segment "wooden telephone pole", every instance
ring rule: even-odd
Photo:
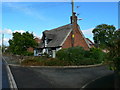
[[[74,0],[72,0],[72,47],[74,47]]]
[[[4,34],[2,34],[2,53],[4,50]]]
[[[74,9],[74,0],[72,0],[72,17],[73,17]],[[73,19],[73,18],[72,18],[72,19]]]

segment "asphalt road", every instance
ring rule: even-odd
[[[87,88],[109,88],[105,90],[110,90],[108,89],[113,88],[113,90],[114,90],[114,74],[110,74],[110,75],[105,76],[98,79],[92,82],[86,86],[86,89],[87,90]],[[101,83],[102,83],[102,84],[101,85]],[[84,90],[85,90],[85,89],[84,88]]]
[[[102,66],[87,68],[50,68],[34,67],[28,67],[14,66],[10,66],[12,72],[16,82],[18,88],[80,88],[89,82],[100,77],[101,77],[112,74],[114,72],[112,71],[108,70],[107,66]]]
[[[2,89],[4,90],[5,89],[9,90],[10,89],[9,85],[9,81],[7,73],[6,65],[4,61],[2,59]]]

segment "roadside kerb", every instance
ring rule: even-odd
[[[16,83],[13,76],[9,66],[5,59],[3,58],[4,61],[6,65],[8,77],[9,81],[10,87],[11,90],[18,90]]]
[[[27,67],[34,67],[47,68],[85,68],[96,67],[101,66],[106,64],[100,64],[92,65],[88,65],[76,66],[29,66],[21,65],[11,64],[7,64],[10,66],[14,66]]]

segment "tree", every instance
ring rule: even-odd
[[[120,88],[120,30],[119,30],[115,32],[114,37],[112,42],[113,43],[108,45],[109,51],[108,55],[109,53],[109,60],[113,61],[112,62],[111,65],[113,66],[111,66],[115,73],[115,88],[118,88],[116,89]]]
[[[104,47],[105,49],[108,43],[109,45],[112,40],[114,36],[114,35],[116,28],[112,25],[102,24],[97,26],[96,25],[95,30],[94,28],[92,32],[94,37],[93,37],[96,47],[99,47],[104,49]]]
[[[21,55],[26,53],[27,52],[27,48],[32,47],[33,47],[33,48],[37,45],[35,39],[34,41],[34,37],[32,33],[26,32],[22,34],[18,32],[14,32],[16,33],[13,33],[13,37],[10,41],[9,39],[9,43],[10,47],[9,45],[10,52],[13,52],[11,53]]]
[[[114,70],[115,78],[115,88],[118,88],[116,89],[120,88],[120,30],[115,31],[117,30],[116,29],[113,25],[101,24],[103,25],[98,25],[93,31],[94,36],[94,40],[95,44],[101,48],[106,49],[110,52],[106,53],[108,54],[108,61],[111,61],[111,63],[109,64],[112,69]]]

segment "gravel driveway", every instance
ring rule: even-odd
[[[92,80],[93,80],[100,77],[108,75],[113,73],[113,71],[108,70],[107,66],[100,66],[88,68],[52,68],[36,67],[28,67],[14,66],[10,66],[11,69],[14,77],[17,84],[18,88],[80,88],[84,85]]]

